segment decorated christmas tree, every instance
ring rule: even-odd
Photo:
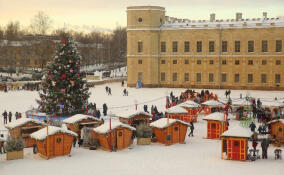
[[[62,39],[60,43],[57,43],[57,51],[55,56],[53,60],[47,64],[47,72],[42,81],[42,91],[40,92],[40,96],[41,100],[37,100],[40,106],[40,111],[52,115],[60,116],[61,115],[70,115],[78,113],[82,113],[85,111],[88,101],[89,95],[87,84],[85,77],[86,76],[85,72],[81,72],[80,69],[81,56],[78,52],[74,42],[69,36],[64,39]]]

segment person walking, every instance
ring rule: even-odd
[[[103,113],[105,117],[107,115],[107,111],[108,109],[106,103],[104,103],[103,106]]]
[[[10,111],[8,115],[9,123],[11,122],[12,118],[12,112]]]
[[[73,142],[73,147],[76,147],[77,138],[75,136]]]
[[[6,110],[5,110],[2,115],[3,115],[4,120],[4,124],[7,124],[7,118],[8,114]]]
[[[194,136],[193,133],[194,129],[194,125],[193,122],[190,122],[190,127],[189,125],[190,129],[190,133],[188,134],[189,138],[191,135],[193,137]]]
[[[124,80],[122,80],[121,85],[123,88],[124,86]]]
[[[18,119],[19,113],[17,111],[15,114],[16,121]]]
[[[111,90],[111,88],[108,89],[108,94],[111,95],[112,95]]]
[[[267,152],[269,145],[269,140],[265,139],[263,139],[261,143],[262,151],[262,159],[267,159]]]
[[[253,133],[254,132],[255,132],[256,125],[252,122],[249,126],[249,127]]]

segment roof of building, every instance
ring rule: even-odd
[[[77,114],[75,115],[74,115],[68,118],[63,120],[64,123],[71,124],[79,122],[85,119],[92,119],[92,120],[100,122],[101,120],[95,117],[87,115],[81,114]]]
[[[180,120],[174,119],[160,118],[160,119],[155,121],[150,124],[151,127],[159,128],[162,129],[172,125],[173,124],[177,122],[178,122],[185,125],[189,126],[189,124]],[[168,121],[169,119],[169,123],[168,125]]]
[[[237,126],[224,132],[221,136],[224,137],[239,137],[250,138],[253,134],[249,128],[245,128],[240,126]]]
[[[115,115],[122,118],[126,118],[128,119],[139,115],[143,115],[148,117],[152,117],[152,115],[146,112],[139,110],[125,110],[121,111],[116,114]]]
[[[22,118],[15,120],[10,123],[9,123],[6,125],[5,126],[6,128],[11,129],[22,126],[28,123],[29,122],[30,122],[41,125],[45,125],[45,123],[41,122],[41,121],[29,118]]]
[[[222,121],[226,121],[225,118],[225,113],[215,112],[213,113],[212,113],[204,117],[203,120],[207,120]],[[232,118],[232,115],[231,114],[227,114],[229,115],[228,118]]]
[[[104,124],[93,129],[93,131],[100,134],[104,134],[108,133],[113,130],[119,127],[127,128],[131,130],[136,130],[135,128],[130,126],[117,121],[112,121],[111,124],[111,130],[110,128],[110,124],[109,122],[105,122]]]
[[[209,100],[201,104],[203,105],[213,107],[224,107],[224,104],[221,103],[215,100]]]
[[[269,122],[267,123],[269,124],[279,122],[280,122],[284,124],[284,119],[275,119],[277,120],[273,120]]]
[[[76,133],[69,130],[58,127],[52,126],[48,126],[48,135],[47,132],[47,127],[41,129],[35,132],[30,135],[32,139],[33,138],[37,140],[43,140],[48,136],[50,136],[60,132],[63,133],[65,133],[72,136],[77,136],[77,134]]]
[[[178,105],[176,106],[174,106],[168,109],[167,112],[167,113],[172,114],[184,114],[188,113],[188,111],[182,107]]]
[[[200,105],[199,104],[194,102],[194,101],[189,100],[187,101],[186,101],[182,103],[181,102],[178,106],[190,108],[198,108],[202,106]]]

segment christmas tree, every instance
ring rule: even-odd
[[[40,96],[41,100],[37,100],[40,105],[40,111],[52,115],[60,116],[61,115],[70,115],[84,112],[88,102],[89,95],[87,84],[85,77],[86,76],[85,72],[81,72],[80,69],[81,56],[78,52],[74,42],[70,37],[63,38],[60,43],[57,43],[57,51],[53,61],[47,64],[47,72],[42,81],[42,91],[40,92]]]

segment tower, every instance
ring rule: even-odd
[[[164,24],[165,18],[165,8],[157,6],[132,6],[127,8],[127,74],[128,72],[127,82],[129,87],[135,87],[138,80],[142,81],[144,87],[155,87],[159,86],[159,80],[160,46],[160,27]]]

